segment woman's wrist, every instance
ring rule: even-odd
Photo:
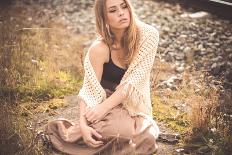
[[[84,126],[83,127],[88,125],[87,122],[86,118],[85,118],[84,114],[86,110],[86,105],[84,101],[82,101],[80,102],[79,113],[80,111],[79,119],[79,123],[80,127]]]
[[[103,105],[103,107],[106,111],[106,113],[112,109],[113,108],[111,104],[107,103],[109,100],[106,100],[102,102],[101,105],[102,107]]]
[[[79,121],[80,127],[85,126],[87,126],[88,125],[86,120],[85,116],[80,116]]]
[[[125,94],[122,94],[123,87],[121,85],[113,94],[101,103],[102,105],[103,103],[103,107],[107,110],[107,112],[111,110],[113,108],[121,103],[122,103],[123,100],[126,99],[127,95],[126,97]]]
[[[85,123],[80,123],[80,128],[81,132],[85,130],[88,125]]]
[[[80,128],[82,128],[88,126],[86,123],[80,123]]]

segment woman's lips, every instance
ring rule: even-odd
[[[119,22],[122,23],[127,22],[129,20],[126,18],[121,19]]]

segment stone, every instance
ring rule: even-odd
[[[182,66],[179,67],[178,68],[177,66],[176,71],[180,73],[184,71],[186,69]]]
[[[201,18],[209,16],[209,13],[202,11],[201,11],[187,15],[191,18],[195,18],[193,19]]]
[[[160,141],[172,144],[178,143],[179,139],[180,139],[180,135],[176,133],[176,134],[162,133],[161,132],[158,138],[158,141]]]

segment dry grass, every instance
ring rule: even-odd
[[[60,25],[56,24],[50,25],[50,28],[42,29],[33,28],[16,30],[11,24],[7,22],[1,25],[0,30],[1,35],[0,42],[0,68],[1,74],[0,79],[1,83],[0,88],[0,99],[1,103],[0,108],[1,118],[0,123],[2,124],[0,128],[1,132],[0,141],[0,148],[1,154],[45,154],[36,140],[36,124],[34,114],[38,113],[47,112],[52,113],[53,109],[67,106],[67,103],[62,100],[65,95],[77,92],[82,84],[82,80],[83,69],[82,65],[84,42],[90,39],[88,36],[83,36],[74,35],[69,32]]]
[[[21,30],[15,34],[3,34],[7,36],[11,36],[11,38],[7,38],[11,43],[4,42],[5,38],[1,38],[3,45],[1,49],[1,66],[0,68],[3,74],[0,79],[2,81],[1,86],[2,95],[11,93],[18,99],[25,101],[32,100],[40,100],[47,99],[59,96],[63,94],[72,92],[77,89],[72,85],[80,80],[80,75],[82,66],[81,61],[82,52],[80,43],[84,41],[84,36],[76,37],[68,35],[64,30],[51,29],[47,30],[42,30],[33,29],[29,30]],[[7,29],[2,31],[9,32]],[[72,37],[72,41],[68,38]]]
[[[156,89],[157,81],[153,82],[155,85],[153,91],[153,111],[155,119],[165,122],[168,126],[184,135],[185,135],[181,142],[183,146],[189,149],[192,149],[198,153],[204,153],[208,152],[219,154],[225,154],[231,151],[231,148],[227,147],[232,144],[232,137],[230,133],[232,128],[231,123],[228,119],[226,120],[224,116],[229,116],[228,114],[232,112],[231,96],[232,94],[223,97],[221,94],[227,94],[219,89],[218,87],[211,85],[212,81],[213,80],[209,81],[209,76],[206,76],[204,73],[195,71],[194,70],[188,71],[186,70],[183,76],[183,80],[177,89],[178,90],[162,89]],[[167,76],[172,73],[175,67],[167,63],[161,61],[157,61],[156,64],[157,68],[156,69],[157,80],[163,80],[168,77],[165,76],[165,72],[168,72]],[[220,83],[220,80],[215,82]],[[189,136],[185,136],[188,134]]]

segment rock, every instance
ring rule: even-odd
[[[186,53],[187,53],[191,52],[191,48],[190,47],[186,47],[183,52]]]
[[[198,49],[201,50],[203,49],[203,45],[201,43],[199,46],[198,44]]]
[[[176,104],[175,102],[173,107],[183,112],[185,112],[187,109],[187,104],[184,102],[177,101]]]
[[[170,28],[166,26],[165,25],[162,29],[164,33],[165,32],[166,35],[170,30]]]
[[[225,75],[226,79],[229,83],[232,83],[232,70],[228,70]]]
[[[178,143],[179,139],[180,139],[180,135],[179,134],[175,134],[161,133],[158,138],[158,141],[160,141],[172,144]]]
[[[32,21],[32,17],[28,17],[27,19],[28,21]]]
[[[186,18],[190,15],[186,14],[188,13],[184,13],[179,16],[182,18]]]
[[[179,67],[178,68],[177,66],[176,71],[180,73],[184,71],[186,69],[182,66]]]
[[[183,15],[181,16],[183,17],[189,17],[194,19],[203,18],[209,16],[209,13],[202,11],[200,11],[195,13],[189,14],[185,15],[187,14]]]
[[[218,62],[223,60],[222,56],[219,56],[215,58],[212,58],[213,63],[214,62]],[[215,67],[215,64],[214,65]]]
[[[182,78],[179,76],[173,75],[168,79],[159,83],[157,87],[160,88],[164,89],[169,88],[172,90],[177,90],[177,86],[182,82]]]
[[[67,6],[65,10],[67,13],[73,13],[77,11],[78,11],[78,7],[74,5],[75,6]]]
[[[232,54],[231,52],[228,56],[228,58],[232,60]]]
[[[175,55],[175,59],[179,61],[182,60],[186,59],[185,58],[185,54],[183,53],[176,53]]]
[[[210,146],[202,146],[198,149],[197,150],[196,152],[199,154],[203,154],[208,153],[212,150],[208,147]]]
[[[179,148],[175,150],[178,154],[185,155],[191,154],[191,150],[189,150],[185,148]]]
[[[218,63],[213,63],[211,67],[211,72],[213,75],[218,76],[225,68],[225,64],[224,63],[216,64]]]

